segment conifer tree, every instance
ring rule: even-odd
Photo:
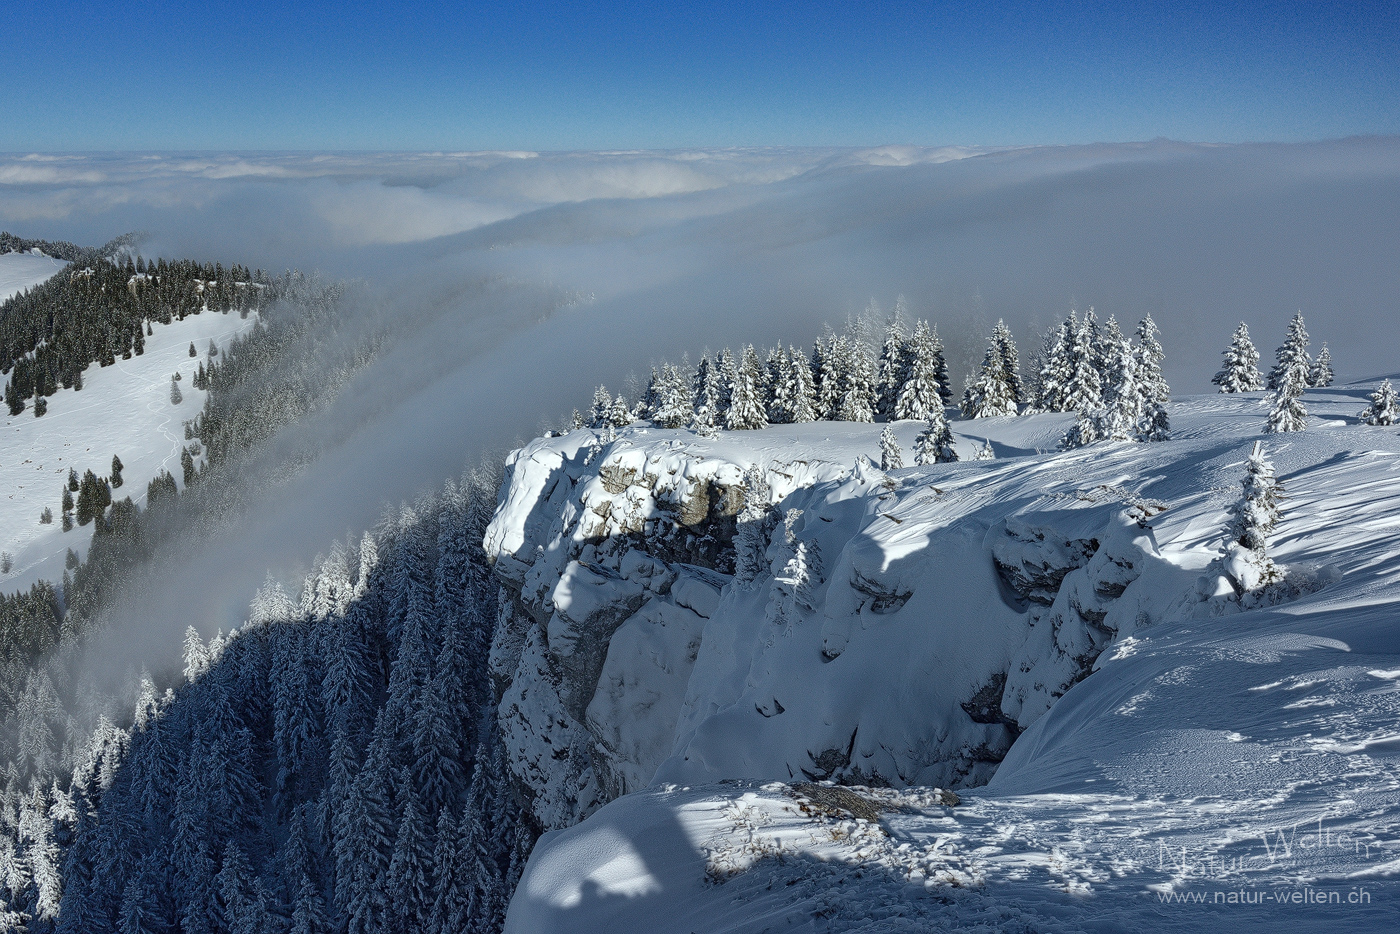
[[[770,389],[768,396],[767,419],[769,423],[783,424],[792,422],[793,394],[793,381],[791,361],[783,347],[780,345],[769,350],[766,365],[768,382]]]
[[[610,422],[613,405],[613,400],[611,395],[601,383],[595,390],[588,416],[588,426],[594,429],[601,429],[607,427]]]
[[[663,363],[653,387],[654,398],[651,413],[651,420],[659,427],[674,429],[687,426],[695,415],[690,392],[689,381],[679,368],[669,363]]]
[[[884,338],[877,370],[878,414],[887,419],[894,419],[896,403],[902,387],[907,378],[906,339],[902,317],[903,305],[902,298],[896,305],[886,324]]]
[[[962,411],[965,418],[977,418],[1017,415],[1016,392],[1012,379],[1006,368],[1008,359],[1015,359],[1015,347],[1010,342],[1010,336],[1003,323],[999,320],[991,336],[978,374],[969,378],[962,400]]]
[[[878,400],[878,391],[876,375],[876,361],[863,335],[853,333],[846,342],[846,348],[848,365],[838,412],[838,420],[854,422],[874,422]],[[865,327],[864,318],[856,320],[857,327]]]
[[[1221,370],[1212,377],[1212,383],[1219,387],[1220,393],[1234,393],[1256,391],[1264,389],[1264,379],[1258,368],[1259,355],[1249,336],[1247,325],[1242,321],[1234,333],[1230,346],[1223,353],[1224,360]]]
[[[1008,386],[1014,403],[1020,403],[1026,400],[1020,372],[1019,354],[1010,330],[1000,318],[994,327],[991,338],[1001,359],[1001,370]]]
[[[1098,409],[1102,403],[1102,383],[1097,352],[1097,328],[1091,308],[1083,318],[1074,325],[1074,329],[1067,347],[1064,392],[1062,400],[1063,411],[1085,413]]]
[[[881,459],[881,470],[886,471],[903,468],[903,456],[902,451],[894,434],[892,427],[887,424],[880,435]]]
[[[1320,388],[1330,386],[1335,378],[1331,363],[1330,350],[1325,342],[1309,373],[1309,387]]]
[[[790,422],[798,424],[817,420],[815,387],[811,369],[805,354],[796,347],[789,346],[787,356],[790,384],[787,394],[790,406]]]
[[[917,324],[907,343],[905,353],[904,381],[899,389],[894,408],[894,419],[930,419],[936,409],[941,419],[944,402],[943,388],[939,382],[939,356],[936,345],[936,338],[926,322],[921,320]]]
[[[1033,404],[1037,412],[1061,412],[1066,410],[1066,397],[1071,375],[1070,358],[1072,338],[1079,324],[1072,311],[1069,317],[1046,335],[1041,354],[1041,365],[1037,378],[1037,395]]]
[[[170,402],[173,404],[179,404],[184,400],[178,384],[177,374],[171,378],[170,389]]]
[[[1096,434],[1104,441],[1127,441],[1137,439],[1147,406],[1144,389],[1140,381],[1138,356],[1130,342],[1120,336],[1116,349],[1104,349],[1106,371],[1104,399],[1102,406],[1089,414],[1098,422]]]
[[[123,464],[118,456],[114,455],[112,461],[110,479],[112,488],[120,488],[123,482],[122,477]]]
[[[834,420],[838,418],[844,385],[847,380],[848,358],[845,339],[828,330],[824,341],[818,340],[813,349],[813,365],[816,390],[816,408],[819,420]]]
[[[925,427],[916,438],[914,448],[916,466],[924,466],[936,463],[952,462],[958,459],[953,443],[953,438],[949,424],[940,406],[929,411]]]
[[[1312,361],[1306,349],[1310,341],[1301,312],[1297,312],[1291,319],[1285,341],[1276,351],[1276,362],[1269,375],[1267,388],[1275,393],[1287,378],[1301,368],[1304,390],[1308,386],[1312,368]]]
[[[729,430],[750,430],[766,427],[767,420],[760,401],[760,362],[752,344],[745,347],[730,386],[730,406],[725,415],[725,427]]]
[[[1227,564],[1230,573],[1242,591],[1252,591],[1282,576],[1267,554],[1267,537],[1273,530],[1279,517],[1279,500],[1283,490],[1275,477],[1274,465],[1264,457],[1263,442],[1256,441],[1247,462],[1242,495],[1230,510],[1229,543],[1227,547]]]
[[[402,800],[398,829],[393,853],[388,870],[388,881],[393,912],[405,932],[426,931],[433,902],[431,857],[432,845],[416,795],[407,776],[400,779],[400,796]]]
[[[1400,418],[1400,400],[1389,379],[1385,379],[1370,397],[1370,404],[1358,414],[1362,423],[1372,426],[1394,426]]]
[[[1308,339],[1300,312],[1292,319],[1287,340],[1279,349],[1277,363],[1269,378],[1273,394],[1270,413],[1266,423],[1266,431],[1270,433],[1304,431],[1307,423],[1307,412],[1301,398],[1308,386],[1311,368],[1311,362],[1306,351]]]
[[[188,349],[188,356],[192,358],[197,357],[198,353],[196,349],[195,344],[191,342]]]
[[[723,418],[719,406],[721,394],[716,364],[706,352],[699,361],[692,382],[693,409],[695,414],[694,420],[697,431],[705,432],[717,428]]]

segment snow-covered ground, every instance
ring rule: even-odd
[[[68,264],[64,261],[52,258],[37,252],[0,254],[0,304],[14,295],[43,282]]]
[[[554,477],[531,490],[513,482],[489,541],[521,581],[525,607],[545,591],[547,626],[532,623],[501,711],[515,770],[529,785],[542,772],[630,792],[541,841],[512,903],[508,931],[1031,930],[1386,930],[1400,923],[1400,500],[1400,431],[1356,424],[1370,385],[1309,392],[1310,429],[1297,435],[1265,436],[1261,395],[1179,397],[1172,407],[1175,441],[1052,452],[1064,417],[1039,416],[954,423],[962,438],[990,439],[998,459],[893,471],[850,470],[856,452],[877,457],[879,426],[825,424],[726,434],[713,443],[683,432],[632,429],[599,446],[573,435],[536,442],[518,455],[513,476]],[[764,573],[750,590],[728,581],[710,602],[696,601],[682,565],[664,597],[660,570],[632,556],[610,571],[600,541],[637,524],[620,507],[634,501],[645,515],[675,481],[638,481],[628,468],[681,479],[704,471],[732,485],[748,463],[765,463],[781,508],[802,510],[791,539],[818,543],[824,566],[803,603],[784,599],[782,575]],[[1287,496],[1270,551],[1309,592],[1272,608],[1246,609],[1220,594],[1216,558],[1250,445],[1263,436]],[[616,627],[585,715],[568,695],[590,622]],[[1022,598],[995,564],[1019,565],[1029,576],[1061,559],[1063,577],[1040,603]],[[854,788],[855,800],[800,784],[827,766],[843,781],[868,774],[901,790]],[[963,770],[972,740],[994,741],[1013,722],[1001,764]],[[620,621],[599,610],[604,590],[632,586]],[[603,776],[575,775],[564,764],[587,745]],[[971,690],[1000,669],[1006,687],[991,700]],[[955,783],[962,802],[950,808],[926,786]],[[555,702],[531,670],[561,674]],[[526,729],[551,702],[552,728]],[[1091,538],[1093,558],[1063,557]],[[553,743],[554,755],[532,757],[530,743]],[[1103,649],[1091,675],[1074,667]],[[523,470],[558,456],[558,471]],[[918,425],[900,424],[905,452]],[[575,552],[582,571],[551,555]]]
[[[102,368],[94,363],[83,372],[83,389],[61,389],[48,399],[47,414],[35,418],[32,399],[20,416],[4,415],[0,446],[0,550],[13,556],[12,572],[0,578],[0,586],[9,592],[39,580],[60,578],[67,548],[83,556],[91,538],[91,525],[63,533],[61,525],[61,493],[70,468],[108,476],[114,454],[122,459],[124,486],[113,493],[143,504],[147,483],[163,469],[171,472],[181,484],[180,452],[185,442],[183,424],[201,411],[206,393],[193,387],[192,379],[198,364],[206,361],[209,341],[222,349],[235,336],[253,326],[257,316],[204,312],[166,325],[154,324],[143,353]],[[171,404],[170,381],[174,373],[180,372],[181,404]],[[40,524],[40,514],[47,505],[53,512],[53,524]],[[189,344],[195,344],[199,357],[188,356]]]

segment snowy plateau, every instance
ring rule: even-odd
[[[19,253],[15,252],[0,254],[0,304],[13,296],[45,281],[67,265],[64,261],[52,258],[35,250],[27,253]]]
[[[1307,432],[1263,436],[1268,404],[1262,393],[1177,397],[1172,405],[1173,441],[1056,450],[1070,416],[1036,415],[953,422],[961,462],[880,471],[879,425],[824,422],[704,436],[635,426],[611,434],[583,429],[535,440],[513,454],[485,547],[512,599],[497,628],[490,661],[510,767],[546,828],[509,909],[511,933],[1009,930],[1390,930],[1400,918],[1400,496],[1400,435],[1357,423],[1370,383],[1309,391]],[[1227,524],[1254,440],[1262,438],[1284,488],[1282,518],[1268,544],[1291,585],[1284,599],[1243,604],[1219,569]],[[893,425],[907,453],[921,424]]]
[[[65,554],[69,548],[82,558],[91,542],[91,529],[76,527],[66,534],[59,523],[62,488],[70,469],[107,476],[114,454],[122,460],[124,484],[115,497],[131,496],[136,503],[144,504],[146,485],[164,469],[181,478],[180,453],[186,442],[182,424],[200,413],[207,393],[192,386],[198,364],[208,362],[207,351],[211,341],[220,349],[255,325],[257,316],[206,312],[164,324],[154,323],[143,354],[102,367],[94,362],[83,371],[83,389],[61,388],[48,398],[48,411],[35,418],[32,405],[16,416],[3,415],[0,446],[0,504],[0,550],[12,556],[13,566],[0,582],[9,593],[41,580],[58,580],[63,574]],[[56,262],[44,257],[10,254],[0,257],[0,278],[8,275],[14,259]],[[17,272],[3,283],[18,282],[15,292],[33,286],[53,273],[35,274],[21,283]],[[171,403],[171,378],[180,372],[181,403]],[[46,506],[52,510],[54,522],[41,525],[39,516]],[[195,344],[197,357],[189,357],[189,345]]]

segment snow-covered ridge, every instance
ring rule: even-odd
[[[1400,652],[1385,610],[1400,579],[1400,504],[1386,494],[1400,460],[1395,432],[1356,424],[1369,386],[1309,392],[1310,430],[1266,440],[1287,497],[1270,552],[1303,586],[1292,604],[1246,611],[1220,575],[1227,514],[1267,411],[1258,395],[1184,398],[1172,406],[1176,440],[1052,453],[1067,419],[1047,415],[954,423],[962,445],[989,438],[1000,459],[882,472],[856,459],[877,453],[879,426],[827,423],[728,433],[711,442],[686,432],[629,429],[608,445],[586,431],[537,441],[516,454],[487,543],[503,578],[522,591],[517,613],[500,628],[493,656],[511,765],[547,826],[562,827],[625,795],[575,829],[542,842],[511,911],[516,930],[580,930],[657,918],[656,892],[678,907],[674,929],[747,930],[748,917],[722,913],[740,889],[770,891],[783,871],[761,854],[840,862],[884,881],[848,893],[853,912],[907,900],[908,917],[946,923],[983,894],[948,901],[947,886],[1011,885],[1039,911],[1054,891],[1111,894],[1128,927],[1161,908],[1156,896],[1201,885],[1362,878],[1382,886],[1400,854],[1400,772],[1393,754]],[[809,826],[785,829],[787,791],[704,784],[734,780],[959,786],[965,803],[952,811],[910,798],[878,821],[878,839],[823,856]],[[1317,820],[1370,846],[1283,863],[1251,862],[1261,831]],[[719,887],[705,873],[706,838],[718,834],[759,854]],[[678,531],[728,542],[727,557],[701,569],[667,550]],[[685,502],[708,483],[724,506],[687,526],[661,505]],[[817,893],[782,883],[796,919]],[[1085,919],[1080,909],[1057,901],[1039,921]],[[1158,845],[1188,848],[1188,859],[1156,865]],[[753,531],[769,546],[753,571]],[[767,485],[766,511],[742,500]],[[918,424],[894,425],[906,450]],[[617,862],[578,861],[579,848]],[[564,899],[571,885],[598,898]]]

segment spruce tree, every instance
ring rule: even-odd
[[[1010,330],[1000,318],[994,327],[991,338],[992,342],[996,347],[1001,360],[1001,370],[1008,386],[1013,402],[1018,404],[1026,400],[1020,372],[1019,354]]]
[[[1309,377],[1309,386],[1315,388],[1320,388],[1330,386],[1335,378],[1331,363],[1330,350],[1325,342],[1312,366]]]
[[[725,427],[729,430],[751,430],[766,427],[767,420],[760,401],[760,362],[752,344],[745,347],[730,386],[730,406],[725,415]]]
[[[1229,572],[1243,591],[1252,591],[1282,576],[1267,555],[1267,537],[1273,530],[1279,518],[1279,500],[1283,491],[1275,476],[1273,464],[1265,458],[1263,443],[1256,440],[1246,466],[1246,475],[1242,482],[1242,496],[1230,509],[1229,544],[1226,549]]]
[[[1102,382],[1096,346],[1097,328],[1091,309],[1077,324],[1071,319],[1074,329],[1067,347],[1064,391],[1061,411],[1084,413],[1092,412],[1102,405]]]
[[[768,382],[770,388],[767,415],[768,422],[775,424],[791,423],[792,419],[793,399],[793,381],[791,361],[783,347],[779,345],[769,351],[766,365]]]
[[[891,426],[887,424],[880,435],[881,461],[881,470],[886,471],[903,468],[903,454]]]
[[[652,421],[659,427],[674,429],[685,427],[695,416],[690,392],[689,381],[679,368],[669,363],[663,363],[653,389],[654,397],[651,414]]]
[[[1161,372],[1165,354],[1160,342],[1158,329],[1149,314],[1139,323],[1136,334],[1138,343],[1134,353],[1143,406],[1135,433],[1136,440],[1151,442],[1170,440],[1170,419],[1166,408],[1170,400],[1170,388]]]
[[[1223,353],[1224,360],[1222,368],[1212,379],[1212,383],[1219,387],[1220,393],[1235,393],[1257,391],[1264,388],[1264,380],[1258,368],[1259,355],[1249,336],[1247,325],[1242,321],[1234,333],[1231,344]]]
[[[813,356],[816,387],[816,409],[820,420],[838,420],[844,385],[847,381],[848,356],[845,338],[828,331],[824,342],[819,340],[814,347]]]
[[[1140,378],[1138,357],[1130,341],[1120,336],[1115,349],[1105,349],[1105,388],[1103,405],[1091,414],[1098,422],[1097,434],[1105,441],[1127,441],[1136,439],[1148,404]]]
[[[112,488],[120,488],[123,483],[122,475],[123,465],[119,457],[114,455],[112,461],[110,479]]]
[[[935,338],[927,323],[921,320],[917,324],[906,345],[904,375],[904,381],[900,388],[895,402],[894,419],[930,419],[936,409],[941,419],[944,400],[938,374],[939,362]]]
[[[962,414],[969,419],[1017,415],[1017,410],[1015,385],[1006,369],[1008,358],[1015,359],[1015,350],[1003,323],[999,320],[989,340],[982,364],[977,374],[969,378],[962,400]]]
[[[723,418],[719,408],[721,394],[716,364],[706,352],[699,361],[692,382],[693,409],[695,414],[694,421],[696,429],[703,433],[717,428]]]
[[[1307,411],[1300,399],[1308,387],[1311,365],[1306,350],[1308,340],[1300,312],[1291,320],[1288,339],[1279,349],[1277,363],[1269,378],[1273,393],[1270,413],[1266,423],[1266,431],[1270,433],[1304,431],[1307,423]]]
[[[595,390],[591,406],[588,415],[588,427],[595,429],[601,429],[607,427],[610,421],[613,404],[613,400],[611,395],[601,383]]]
[[[1037,376],[1037,395],[1032,405],[1037,412],[1061,412],[1066,410],[1066,394],[1071,375],[1070,360],[1070,348],[1073,335],[1078,326],[1073,311],[1070,317],[1047,334],[1041,351],[1041,366]]]
[[[925,427],[915,439],[914,449],[916,466],[924,466],[936,463],[952,462],[958,459],[953,444],[953,438],[950,427],[941,406],[929,410]]]
[[[1389,379],[1385,379],[1370,397],[1370,403],[1367,408],[1361,411],[1358,416],[1364,424],[1372,426],[1394,426],[1400,418],[1400,400]]]
[[[895,414],[896,402],[903,384],[907,378],[906,339],[902,317],[902,302],[896,302],[895,308],[886,324],[884,339],[877,369],[878,414],[887,419],[897,418]]]
[[[1292,374],[1301,368],[1303,383],[1303,388],[1307,388],[1312,368],[1312,361],[1306,349],[1310,341],[1301,311],[1291,318],[1285,341],[1276,351],[1276,362],[1269,375],[1267,389],[1277,392],[1286,378],[1292,378]]]
[[[193,358],[198,356],[198,352],[196,349],[195,344],[191,342],[188,349],[188,356]]]
[[[178,374],[171,379],[170,388],[170,400],[171,404],[179,404],[184,400],[178,382]]]
[[[865,341],[855,334],[846,343],[848,367],[837,414],[838,420],[853,422],[874,422],[878,400],[878,391],[876,375],[876,361]]]
[[[815,387],[811,369],[805,354],[796,347],[789,346],[787,356],[790,379],[790,387],[787,394],[791,408],[789,413],[791,422],[798,424],[817,420]]]

